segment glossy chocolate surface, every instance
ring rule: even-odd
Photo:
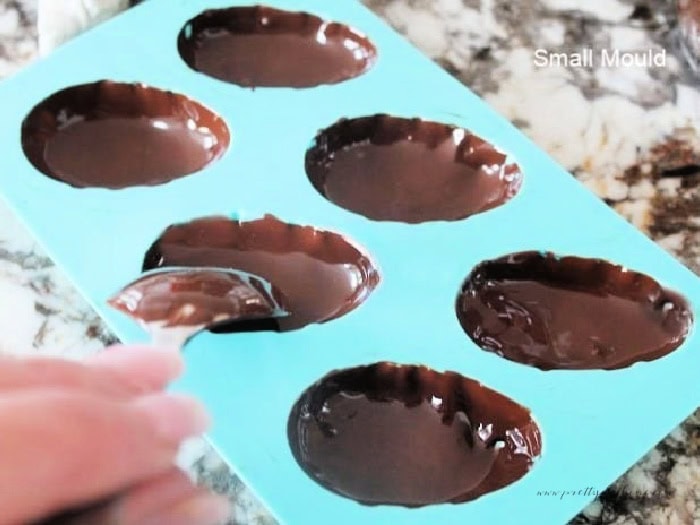
[[[178,49],[183,60],[193,69],[220,80],[246,87],[290,87],[301,88],[336,83],[361,75],[373,65],[377,50],[367,38],[345,25],[326,21],[309,13],[285,11],[263,6],[252,6],[204,11],[185,25],[178,38]]]
[[[201,170],[223,154],[230,142],[229,131],[224,121],[210,110],[182,95],[142,85],[101,81],[95,83],[76,86],[57,92],[38,104],[25,119],[22,126],[22,144],[25,155],[36,168],[48,176],[78,188],[94,187],[116,189],[138,186],[159,185]]]
[[[527,473],[541,450],[540,430],[528,410],[502,395],[454,372],[439,373],[424,367],[378,363],[373,365],[332,372],[304,392],[293,408],[288,423],[288,435],[292,452],[303,470],[325,488],[365,504],[386,504],[413,507],[449,502],[456,503],[471,500],[515,482]]]
[[[287,224],[270,215],[255,221],[241,222],[222,217],[208,217],[168,227],[147,252],[144,263],[144,269],[173,266],[178,267],[215,267],[236,269],[258,275],[270,282],[283,296],[279,302],[290,312],[289,317],[279,320],[278,328],[282,330],[297,329],[312,323],[320,323],[342,316],[362,303],[379,282],[379,276],[369,257],[339,234],[306,226]]]
[[[651,277],[602,260],[573,257],[558,257],[552,253],[523,252],[480,263],[466,280],[457,299],[457,315],[464,330],[475,343],[510,360],[544,369],[617,369],[627,367],[639,361],[655,360],[677,349],[684,342],[692,323],[692,311],[686,299],[677,293],[664,288]]]
[[[146,325],[157,324],[157,328],[211,326],[226,321],[233,321],[270,318],[276,315],[279,306],[273,297],[274,291],[265,283],[257,277],[240,272],[221,271],[206,269],[179,269],[167,271],[160,271],[143,276],[130,284],[108,301],[110,305]]]
[[[454,221],[500,206],[515,195],[520,188],[522,176],[518,166],[510,162],[505,155],[483,140],[463,129],[439,123],[380,115],[348,120],[342,120],[318,134],[315,145],[306,154],[306,169],[310,180],[318,192],[336,205],[374,220],[419,223],[429,221]]]

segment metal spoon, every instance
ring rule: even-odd
[[[281,304],[282,295],[272,284],[260,277],[243,271],[231,269],[202,267],[198,268],[169,268],[148,272],[125,287],[108,301],[111,306],[125,313],[136,320],[150,333],[154,344],[182,347],[195,335],[205,329],[222,324],[255,320],[284,318],[290,314]]]

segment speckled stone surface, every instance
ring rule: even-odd
[[[700,272],[700,138],[697,131],[700,120],[700,80],[693,76],[680,55],[673,0],[365,0],[366,4],[449,71],[493,105],[615,209],[693,269]],[[88,306],[4,206],[0,204],[0,351],[23,353],[47,353],[80,357],[113,340]],[[543,506],[564,498],[579,498],[585,511],[573,519],[572,524],[625,524],[680,525],[700,523],[700,412],[696,412],[611,487],[542,487]],[[184,449],[181,462],[203,482],[229,494],[236,504],[231,523],[246,525],[275,523],[240,481],[202,441],[193,441]],[[36,51],[36,0],[0,1],[0,77],[8,76],[34,58]],[[533,59],[536,50],[572,52],[581,48],[668,51],[665,67],[535,67]],[[59,0],[68,5],[77,0]]]

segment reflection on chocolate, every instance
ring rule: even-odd
[[[528,410],[502,395],[454,372],[439,373],[424,367],[379,363],[373,365],[333,372],[305,391],[292,409],[288,423],[288,435],[292,451],[299,464],[309,476],[327,489],[365,504],[386,504],[413,507],[448,502],[457,503],[471,500],[515,482],[526,474],[541,451],[541,437],[539,429]]]
[[[103,81],[95,83],[75,86],[58,92],[38,104],[25,119],[22,126],[22,142],[24,153],[34,166],[49,177],[79,188],[95,187],[117,189],[129,187],[158,185],[198,171],[220,157],[228,147],[230,139],[227,126],[223,120],[206,108],[182,95],[142,85]]]
[[[237,321],[269,318],[274,317],[281,308],[273,298],[274,290],[270,290],[269,285],[255,276],[243,272],[223,271],[212,269],[176,269],[178,270],[160,271],[143,276],[127,286],[109,301],[110,305],[146,325],[157,324],[157,328],[186,326],[193,327],[203,327],[226,321]]]
[[[453,221],[500,206],[515,195],[520,188],[522,176],[518,166],[488,143],[465,130],[440,123],[380,115],[340,121],[318,134],[315,145],[306,154],[306,169],[310,180],[319,193],[338,206],[374,220],[413,223],[442,220]]]
[[[222,217],[208,217],[169,227],[150,248],[145,257],[144,269],[173,266],[178,267],[209,267],[232,268],[258,275],[270,282],[283,296],[279,302],[290,312],[290,316],[279,320],[279,330],[297,329],[309,324],[323,322],[339,317],[355,308],[364,301],[378,283],[379,275],[367,255],[338,234],[305,226],[287,224],[270,215],[255,221],[241,222]]]
[[[691,308],[684,297],[662,287],[649,276],[622,268],[604,260],[573,257],[558,257],[554,254],[534,252],[517,253],[482,263],[474,269],[463,285],[457,300],[457,315],[463,328],[475,343],[508,359],[543,369],[617,369],[627,367],[639,361],[655,360],[677,349],[684,342],[692,323]]]
[[[256,6],[208,10],[188,22],[179,34],[178,47],[181,57],[191,68],[218,79],[246,87],[310,87],[326,84],[333,84],[361,75],[373,65],[377,51],[368,39],[345,25],[325,21],[308,13],[285,11],[267,7]]]

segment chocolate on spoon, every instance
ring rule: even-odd
[[[137,320],[151,334],[154,343],[173,345],[181,347],[199,331],[224,323],[287,317],[288,313],[280,304],[280,294],[269,282],[258,276],[238,270],[219,268],[166,268],[147,273],[125,287],[108,301],[111,306]]]

